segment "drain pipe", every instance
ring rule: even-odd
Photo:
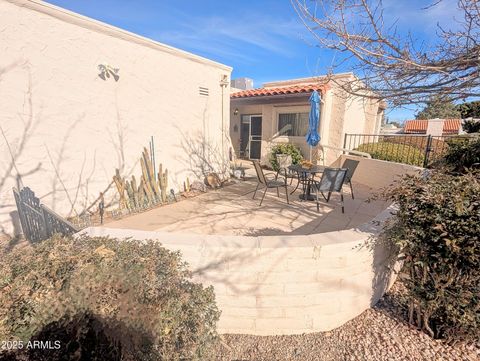
[[[222,75],[222,79],[220,81],[220,85],[222,90],[221,101],[221,117],[222,137],[221,141],[222,153],[222,172],[224,177],[224,179],[227,173],[226,169],[225,154],[225,126],[224,121],[225,123],[224,116],[224,89],[229,85],[228,76],[229,75]]]

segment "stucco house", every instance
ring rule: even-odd
[[[230,135],[237,157],[247,159],[258,159],[264,164],[268,163],[269,152],[272,146],[277,143],[292,143],[298,146],[306,159],[310,156],[310,150],[305,140],[307,130],[310,107],[309,98],[313,90],[317,90],[321,97],[321,105],[319,131],[321,138],[320,144],[325,146],[325,158],[327,163],[336,159],[337,153],[329,152],[328,147],[339,148],[343,146],[344,137],[346,133],[357,133],[378,134],[379,132],[385,106],[383,102],[366,97],[350,96],[342,92],[336,83],[355,79],[352,72],[334,75],[336,82],[326,81],[326,77],[313,77],[272,82],[264,84],[262,88],[252,89],[238,89],[242,86],[251,82],[232,80],[232,87],[230,112]]]
[[[169,189],[182,189],[184,180],[201,179],[204,173],[209,171],[222,172],[228,158],[229,97],[230,67],[37,0],[0,0],[0,127],[0,229],[5,232],[11,231],[10,218],[14,216],[15,207],[11,188],[21,183],[32,188],[43,203],[64,216],[78,214],[108,188],[106,199],[112,199],[116,194],[115,186],[108,187],[117,167],[123,176],[141,173],[139,161],[143,147],[148,147],[153,136],[157,167],[160,162],[169,172]]]

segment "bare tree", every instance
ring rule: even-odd
[[[349,66],[358,78],[353,81],[339,81],[329,75],[326,79],[335,82],[349,94],[367,96],[386,100],[393,106],[422,103],[426,102],[432,95],[449,95],[453,101],[479,95],[480,80],[480,2],[476,0],[463,0],[451,1],[452,8],[457,7],[461,17],[445,26],[437,24],[436,40],[428,43],[417,41],[411,33],[403,34],[397,30],[396,21],[388,21],[396,14],[385,14],[381,0],[291,0],[294,8],[304,23],[322,47],[334,50],[336,59],[329,71],[330,75],[341,67]],[[426,11],[430,8],[438,6],[443,0],[432,0],[431,5],[418,11]]]

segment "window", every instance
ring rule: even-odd
[[[309,113],[280,113],[278,121],[278,131],[279,135],[294,136],[306,136],[309,124]]]

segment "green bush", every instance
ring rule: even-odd
[[[30,340],[61,340],[60,350],[39,350],[37,355],[30,354],[31,359],[55,360],[81,356],[85,360],[204,360],[216,338],[216,323],[219,317],[212,287],[204,288],[190,280],[191,276],[178,252],[171,252],[152,241],[121,241],[105,238],[83,238],[75,239],[56,236],[37,245],[4,253],[0,259],[0,340],[22,340],[24,344]]]
[[[424,158],[424,154],[421,150],[414,146],[406,144],[400,144],[389,142],[382,142],[363,144],[356,148],[355,150],[368,153],[375,159],[383,160],[407,164],[419,166],[423,166]]]
[[[385,227],[383,237],[378,238],[390,241],[401,253],[404,260],[403,272],[400,276],[408,291],[410,322],[415,324],[435,338],[444,338],[451,342],[461,341],[474,342],[480,338],[480,179],[478,174],[453,175],[431,170],[429,177],[408,176],[393,188],[386,192],[387,197],[399,206],[396,214]]]
[[[465,120],[462,125],[463,130],[467,133],[480,133],[480,121],[471,119],[467,120]]]
[[[480,165],[480,137],[475,138],[455,138],[448,141],[448,148],[446,153],[443,158],[443,161],[449,170],[456,172],[462,173],[472,168],[476,164]]]
[[[293,164],[298,164],[303,158],[299,148],[294,145],[290,143],[280,143],[272,147],[269,159],[271,165],[273,169],[278,172],[279,170],[279,166],[276,157],[277,154],[286,154],[291,156]]]

